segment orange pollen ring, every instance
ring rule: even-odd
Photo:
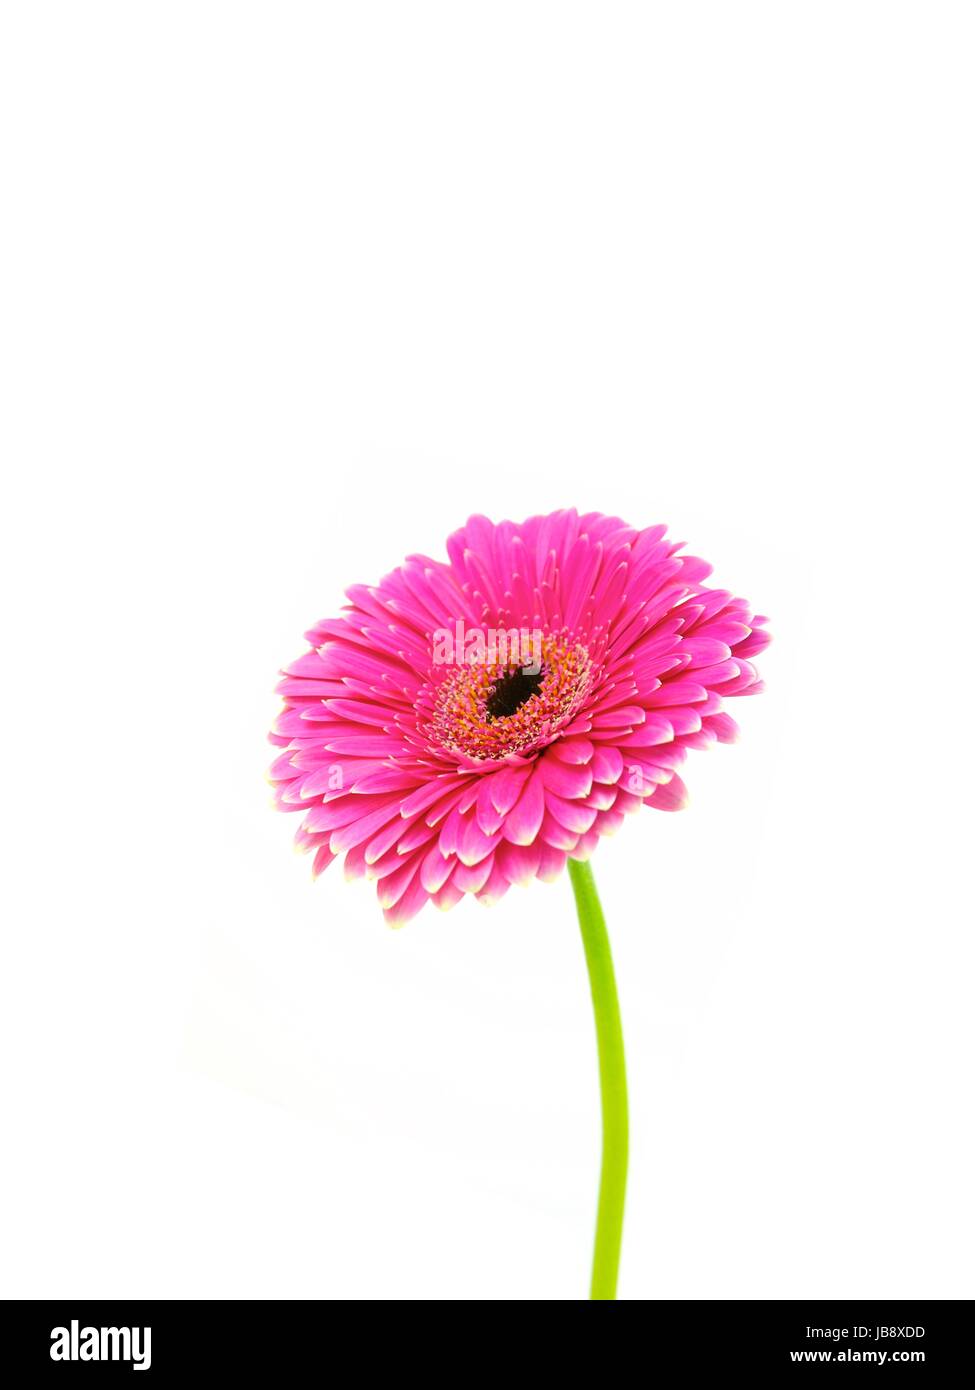
[[[542,636],[540,670],[536,673],[512,660],[484,658],[453,667],[437,688],[428,734],[442,747],[479,759],[498,759],[512,753],[523,753],[545,744],[578,712],[592,684],[593,664],[587,648],[562,632]],[[498,705],[500,690],[518,680],[520,701],[510,714],[491,714],[491,704]]]

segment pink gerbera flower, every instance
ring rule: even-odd
[[[613,517],[568,510],[514,524],[473,517],[447,541],[448,562],[413,555],[376,586],[353,586],[342,616],[320,622],[306,634],[311,648],[285,669],[279,691],[285,702],[271,738],[282,750],[270,770],[280,808],[305,813],[297,843],[314,854],[315,874],[343,853],[348,876],[373,876],[387,921],[400,925],[430,901],[448,908],[466,894],[494,903],[516,882],[558,877],[568,859],[586,860],[598,842],[641,806],[673,811],[685,805],[686,789],[677,771],[689,750],[737,737],[723,700],[762,689],[751,660],[770,640],[744,600],[704,584],[711,567],[667,539],[663,525],[638,530]]]

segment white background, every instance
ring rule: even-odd
[[[303,650],[302,631],[415,550],[435,555],[472,510],[509,518],[572,504],[670,528],[773,621],[765,696],[736,705],[743,741],[688,760],[689,810],[635,817],[594,858],[617,958],[630,1068],[633,1140],[622,1298],[972,1297],[971,518],[962,497],[973,459],[973,11],[949,4],[170,4],[5,5],[0,36],[4,676],[1,1291],[7,1295],[574,1299],[586,1293],[598,1160],[597,1072],[583,959],[566,880],[386,929],[371,889],[290,853],[295,819],[271,814],[264,780],[277,667]]]

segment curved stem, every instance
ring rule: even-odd
[[[594,1010],[599,1064],[603,1134],[602,1157],[590,1298],[594,1300],[615,1300],[622,1231],[628,1155],[628,1116],[623,1035],[610,944],[590,864],[570,859],[568,864],[585,951]]]

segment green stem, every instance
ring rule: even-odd
[[[603,1134],[601,1170],[590,1296],[592,1300],[615,1300],[622,1233],[628,1154],[628,1116],[623,1035],[610,944],[590,864],[570,859],[568,865],[585,951],[594,1010],[599,1066]]]

